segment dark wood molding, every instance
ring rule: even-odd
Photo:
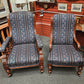
[[[53,7],[57,5],[57,0],[55,0],[54,4],[53,2],[40,2],[38,1],[40,0],[36,1],[36,5],[38,5],[38,6],[43,8],[46,9],[51,8],[55,8]]]
[[[12,12],[12,9],[10,0],[6,0],[8,1],[8,4],[10,12]]]

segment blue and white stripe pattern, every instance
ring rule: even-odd
[[[34,25],[33,20],[33,16],[32,12],[27,12],[21,11],[23,12],[18,12],[10,13],[9,17],[12,33],[12,37],[14,44],[13,48],[11,52],[11,53],[8,58],[7,63],[9,67],[14,67],[23,66],[34,65],[39,64],[39,56],[36,48],[35,41],[36,41],[35,39],[34,28],[33,23]]]
[[[21,66],[25,66],[32,65],[39,64],[39,56],[37,51],[36,46],[35,44],[23,44],[19,45],[15,45],[12,50],[11,54],[9,55],[7,63],[9,67],[14,67]]]
[[[83,65],[84,60],[83,56],[84,55],[76,50],[75,49],[73,46],[74,45],[53,45],[51,53],[49,53],[48,61],[50,64],[57,65],[65,65],[78,66]]]
[[[34,31],[33,20],[33,16],[32,12],[27,12],[24,11],[20,12],[10,13],[9,18],[12,31],[12,37],[15,45],[16,44],[29,43],[35,43],[35,36]]]
[[[48,59],[49,64],[58,65],[63,65],[78,66],[83,65],[84,61],[84,59],[82,53],[80,54],[81,53],[77,51],[73,46],[74,29],[75,23],[75,16],[72,14],[56,14],[58,15],[54,15],[53,18],[53,35],[52,33],[53,37],[52,50],[49,54]]]
[[[53,44],[73,44],[73,34],[75,22],[75,16],[72,14],[56,14],[58,15],[54,15],[53,18]]]

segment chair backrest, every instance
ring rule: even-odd
[[[60,44],[64,45],[63,44],[65,45],[66,44],[70,45],[73,44],[73,38],[74,32],[75,20],[75,16],[72,14],[56,14],[58,15],[54,15],[53,18],[53,42],[54,46],[56,44],[62,45]]]
[[[33,16],[32,12],[20,11],[22,12],[18,12],[10,13],[9,15],[9,19],[12,32],[12,36],[14,43],[14,44],[18,44],[29,43],[35,43],[35,39],[34,28],[33,23],[34,25],[33,20]]]

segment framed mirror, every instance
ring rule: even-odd
[[[9,9],[8,5],[7,0],[0,0],[0,18],[6,17],[9,13]]]
[[[45,9],[47,9],[51,7],[52,9],[55,5],[56,7],[57,1],[58,0],[39,0],[36,2],[37,6],[38,4],[40,8],[41,7]]]

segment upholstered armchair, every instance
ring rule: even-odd
[[[77,21],[76,16],[75,16],[72,14],[56,14],[58,15],[54,15],[52,19],[51,17],[52,22],[51,20],[51,30],[52,28],[51,35],[50,46],[50,50],[48,58],[48,63],[49,73],[53,72],[52,71],[52,66],[57,67],[78,67],[78,75],[80,76],[82,68],[83,68],[83,64],[84,60],[82,53],[78,52],[80,51],[80,43],[77,41],[76,36],[76,25]],[[74,44],[74,41],[77,47],[77,48],[76,50],[73,44]]]
[[[7,37],[5,41],[5,43],[4,41],[0,48],[0,52],[3,54],[3,58],[2,60],[3,66],[9,77],[13,74],[11,74],[11,69],[18,69],[22,68],[33,67],[40,66],[40,72],[43,72],[43,58],[42,49],[43,45],[39,36],[36,32],[36,29],[34,32],[35,27],[35,23],[34,14],[33,16],[32,12],[28,12],[22,11],[24,12],[18,12],[10,13],[8,17],[7,16],[9,26],[10,30],[11,28],[10,37]]]

